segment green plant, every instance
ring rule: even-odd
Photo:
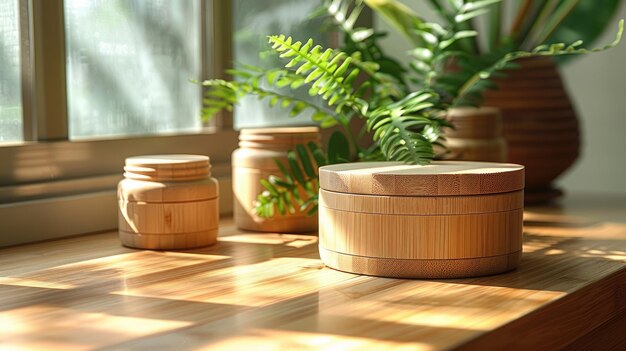
[[[579,39],[574,40],[569,44],[555,41],[567,30],[557,31],[559,26],[576,7],[586,1],[522,1],[509,33],[502,30],[503,2],[499,0],[481,0],[473,1],[451,0],[429,0],[431,5],[443,20],[443,25],[427,22],[416,14],[412,10],[396,0],[362,0],[407,38],[416,48],[412,51],[413,59],[410,66],[427,84],[449,99],[452,106],[473,105],[480,104],[481,92],[493,86],[488,79],[499,71],[517,66],[512,62],[519,58],[533,56],[566,56],[602,51],[616,46],[620,41],[623,29],[623,19],[619,24],[616,40],[612,43],[601,48],[589,50],[582,47],[583,41]],[[478,42],[473,20],[481,15],[489,15],[488,32],[489,36],[486,47],[481,47]],[[592,39],[600,33],[597,22],[591,21],[594,25],[581,27],[589,28],[585,35]],[[460,68],[456,70],[445,69],[451,60]]]
[[[298,206],[300,211],[313,215],[317,210],[319,180],[317,172],[318,168],[328,164],[346,163],[350,161],[350,153],[348,141],[342,132],[336,131],[331,136],[325,153],[316,144],[311,142],[306,145],[296,145],[296,150],[288,151],[288,166],[283,165],[280,161],[274,160],[281,172],[281,176],[272,175],[266,180],[261,180],[261,184],[265,187],[265,191],[258,195],[255,210],[256,214],[262,217],[273,217],[276,209],[282,214],[295,213],[295,206]]]
[[[442,25],[424,20],[394,0],[331,0],[324,3],[328,11],[345,35],[345,50],[325,49],[309,40],[303,43],[285,35],[268,36],[272,50],[285,60],[284,67],[267,70],[249,66],[229,71],[238,79],[234,81],[208,80],[202,83],[209,88],[205,100],[205,117],[221,109],[231,109],[243,96],[254,95],[272,105],[279,104],[293,116],[310,109],[312,120],[324,127],[341,125],[348,146],[345,155],[356,154],[359,160],[380,158],[418,164],[428,164],[435,155],[432,147],[441,140],[441,128],[448,125],[443,116],[450,106],[477,104],[482,91],[490,86],[488,79],[499,71],[511,66],[511,62],[519,57],[582,54],[611,48],[619,42],[623,29],[621,21],[615,42],[603,48],[590,50],[581,48],[581,40],[568,45],[561,43],[539,45],[531,50],[511,50],[506,45],[488,55],[471,55],[467,53],[478,33],[471,29],[470,20],[488,13],[490,8],[499,4],[500,0],[461,1],[451,0],[448,7],[439,9],[449,20]],[[274,216],[274,205],[282,213],[293,210],[293,203],[314,213],[317,203],[317,174],[304,146],[300,146],[290,153],[288,167],[281,165],[282,178],[275,176],[262,183],[267,190],[258,199],[257,212],[262,216]],[[371,28],[355,28],[356,19],[366,4],[386,17],[415,44],[409,69],[384,55],[376,42],[385,35]],[[369,149],[361,149],[357,141],[359,135],[352,131],[349,124],[352,118],[363,118],[375,144]],[[328,155],[324,160],[320,150],[308,145],[308,151],[315,157],[316,165],[347,161],[349,157],[331,159],[330,155],[338,153],[331,144]],[[277,92],[276,88],[289,86],[292,90],[306,89],[309,95],[320,99],[317,103]],[[452,71],[446,68],[452,59],[463,69]],[[438,1],[430,1],[435,7],[442,4]],[[405,76],[416,87],[411,88]]]

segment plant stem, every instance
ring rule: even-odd
[[[546,41],[558,27],[569,15],[579,3],[579,0],[567,0],[562,4],[561,4],[550,18],[547,24],[543,28],[540,35],[539,34],[538,43],[540,44]]]
[[[510,34],[511,38],[515,41],[519,39],[519,35],[522,29],[522,25],[526,19],[530,17],[531,11],[533,7],[533,0],[524,0],[518,8],[517,13],[510,30]]]
[[[533,20],[531,28],[528,34],[524,39],[520,47],[521,49],[528,50],[533,47],[542,43],[537,41],[540,35],[540,33],[546,24],[550,17],[558,6],[560,0],[546,0],[540,10],[538,16]]]
[[[341,124],[344,130],[345,131],[349,141],[352,145],[357,155],[361,150],[355,137],[350,125],[349,119],[345,118]]]
[[[480,49],[476,37],[472,37],[468,38],[465,38],[458,41],[459,45],[461,46],[464,51],[470,54],[480,55]],[[465,31],[474,31],[475,29],[473,24],[473,20],[469,20],[462,23],[454,23],[454,32]]]
[[[503,3],[499,2],[492,5],[489,14],[489,42],[488,51],[492,52],[497,49],[500,44],[501,35],[502,31],[501,29],[502,25]]]
[[[448,12],[444,5],[439,1],[441,0],[429,0],[431,4],[431,5],[440,16],[448,22],[450,23],[454,23],[454,19],[452,15]]]
[[[536,1],[531,1],[530,8],[529,12],[527,16],[523,21],[522,25],[518,34],[514,39],[515,44],[517,49],[520,49],[523,42],[527,40],[537,18],[538,17],[542,7],[542,4],[538,4]]]

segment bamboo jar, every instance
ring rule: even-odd
[[[516,268],[522,253],[522,231],[524,172],[523,165],[458,161],[439,161],[427,166],[416,166],[393,162],[351,163],[320,167],[319,220],[319,243],[320,257],[328,267],[352,273],[399,278],[453,278],[479,276],[504,272]]]
[[[454,108],[449,111],[447,118],[456,128],[446,130],[446,139],[445,143],[450,153],[450,158],[456,160],[498,162],[502,162],[506,161],[506,144],[502,130],[502,121],[500,112],[497,108],[489,107],[482,107],[478,108]]]
[[[296,144],[319,143],[320,136],[318,127],[293,127],[285,128],[245,129],[240,130],[239,143],[240,148],[234,151],[232,157],[232,175],[234,199],[234,222],[239,229],[267,232],[292,233],[313,232],[317,230],[317,217],[308,215],[298,210],[298,205],[294,214],[280,215],[277,210],[273,218],[263,218],[256,215],[254,211],[254,204],[257,198],[265,189],[260,183],[260,179],[266,179],[271,175],[283,176],[275,161],[287,166],[287,151],[295,149]]]
[[[192,155],[154,155],[126,158],[124,178],[118,185],[119,221],[119,234],[122,244],[129,247],[145,249],[186,249],[204,246],[215,243],[218,232],[219,210],[219,190],[217,180],[211,177],[209,160],[208,156]]]

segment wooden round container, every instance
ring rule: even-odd
[[[215,243],[218,232],[219,210],[218,204],[219,190],[217,180],[211,177],[209,160],[208,156],[192,155],[153,155],[126,158],[124,178],[118,185],[119,221],[119,236],[124,246],[146,249],[186,249],[204,246]]]
[[[259,194],[266,190],[259,182],[263,179],[267,179],[270,175],[283,176],[275,161],[278,161],[288,168],[287,154],[288,150],[294,150],[297,144],[305,145],[311,141],[319,145],[320,136],[318,127],[292,127],[284,128],[241,129],[239,139],[240,148],[234,151],[232,157],[232,173],[234,200],[234,220],[237,227],[246,230],[267,232],[294,233],[313,232],[317,230],[317,216],[309,216],[304,212],[299,211],[298,205],[294,205],[296,212],[292,214],[288,213],[281,215],[276,209],[274,218],[263,218],[256,215],[254,211],[254,204]]]
[[[503,137],[502,130],[502,124],[500,112],[497,108],[489,107],[474,108],[466,107],[452,109],[448,112],[447,119],[454,125],[455,129],[446,129],[445,134],[446,137],[445,144],[449,151],[448,158],[456,160],[498,162],[502,162],[506,161],[506,143]]]
[[[322,261],[329,267],[352,273],[399,278],[454,278],[486,275],[504,272],[516,268],[522,253],[522,232],[524,167],[516,164],[491,163],[460,161],[439,161],[426,166],[416,166],[393,162],[351,163],[320,167],[319,220],[319,248]]]

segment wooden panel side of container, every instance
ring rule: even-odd
[[[298,209],[298,205],[294,203],[295,211],[293,214],[289,213],[282,215],[277,212],[273,218],[264,218],[257,216],[254,212],[254,204],[259,194],[266,190],[260,183],[260,179],[266,179],[271,175],[281,174],[278,168],[274,170],[262,170],[250,168],[233,167],[233,176],[234,212],[235,223],[239,229],[267,232],[292,233],[301,233],[316,232],[318,225],[318,220],[316,215],[310,216]]]
[[[214,229],[195,232],[184,233],[164,234],[144,234],[119,230],[119,236],[121,241],[124,246],[135,248],[158,250],[183,249],[188,249],[212,245],[217,241],[218,229]]]
[[[336,210],[321,206],[319,210],[320,222],[319,234],[320,247],[334,252],[367,257],[405,259],[458,259],[496,256],[510,254],[521,250],[522,240],[522,223],[523,209],[500,212],[460,215],[397,215],[364,213]]]
[[[168,234],[185,233],[212,230],[218,228],[219,214],[218,199],[201,201],[170,203],[157,203],[139,202],[119,201],[119,229],[130,233],[151,234]]]
[[[422,197],[400,196],[366,195],[341,193],[319,189],[319,205],[331,209],[352,212],[360,212],[378,214],[423,215],[476,214],[509,211],[523,208],[524,202],[524,191],[519,191],[497,194],[466,196],[444,196]]]

